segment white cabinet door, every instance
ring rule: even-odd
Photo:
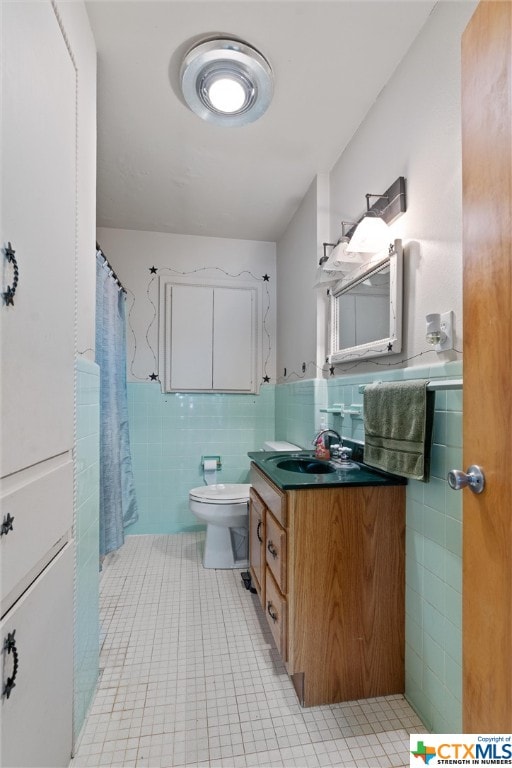
[[[213,390],[234,390],[242,392],[252,392],[254,381],[254,367],[255,325],[254,310],[255,299],[254,292],[249,289],[216,288],[214,292],[213,341],[214,354],[213,359]]]
[[[74,284],[75,264],[76,146],[76,72],[50,1],[38,1],[2,3],[2,42],[1,183],[2,216],[1,247],[11,241],[19,267],[19,281],[12,306],[0,306],[2,379],[1,406],[1,477],[71,449],[73,437]],[[2,253],[2,292],[13,283],[13,270]]]
[[[197,390],[212,389],[212,358],[213,352],[212,339],[213,293],[212,288],[186,285],[173,285],[170,289],[170,350],[171,354],[170,367],[170,388],[174,390]]]
[[[69,765],[72,743],[73,601],[73,568],[74,552],[72,544],[68,544],[57,556],[4,618],[1,623],[0,638],[2,645],[2,692],[13,673],[15,657],[18,659],[18,668],[9,697],[3,695],[1,701],[1,765],[11,768],[32,766],[56,768]],[[8,652],[4,645],[14,631],[15,648]]]

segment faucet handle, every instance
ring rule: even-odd
[[[352,455],[352,449],[346,446],[340,446],[339,454],[339,458],[346,461],[350,459]]]
[[[336,443],[336,444],[331,445],[330,449],[331,451],[331,455],[334,457],[339,457],[341,453],[342,449],[342,447],[340,444]]]

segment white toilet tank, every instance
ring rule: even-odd
[[[288,442],[284,441],[266,441],[263,445],[263,450],[266,451],[287,452],[288,451],[293,452],[302,450],[301,448]]]

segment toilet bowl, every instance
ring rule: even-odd
[[[203,557],[203,567],[208,568],[224,569],[235,568],[243,569],[249,567],[248,552],[248,528],[249,524],[248,509],[250,484],[217,484],[194,488],[189,493],[189,509],[199,520],[207,525],[206,538]]]

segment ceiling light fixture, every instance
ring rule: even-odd
[[[181,68],[180,76],[183,95],[190,109],[203,119],[220,125],[231,126],[244,125],[256,120],[264,114],[271,101],[273,93],[273,81],[271,68],[264,56],[251,46],[240,40],[225,38],[210,38],[197,44],[185,55]]]

